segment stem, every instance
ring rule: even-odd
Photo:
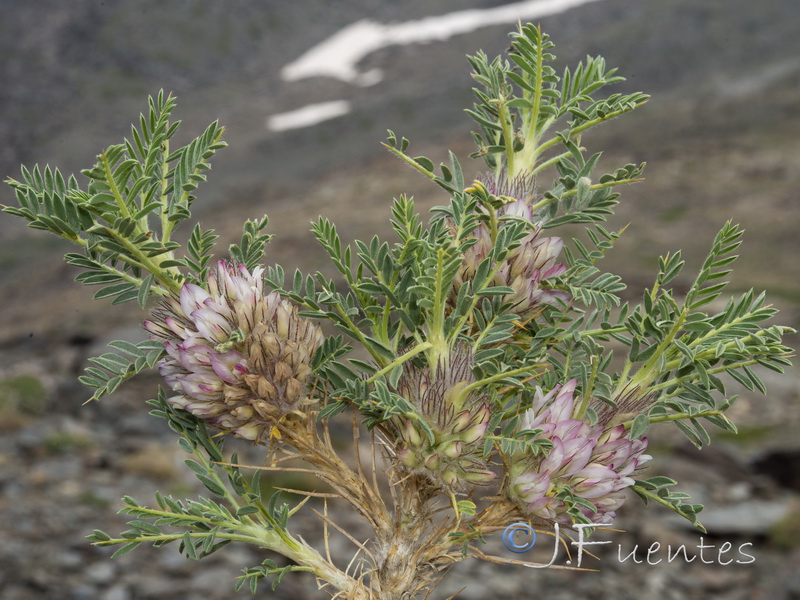
[[[536,55],[536,65],[535,69],[536,75],[531,113],[531,116],[525,138],[525,144],[528,148],[526,152],[524,147],[523,149],[525,158],[527,159],[529,169],[534,166],[537,158],[541,153],[541,149],[537,147],[540,134],[537,130],[541,108],[542,89],[543,83],[542,77],[543,61],[543,49],[541,43],[541,28],[537,26],[540,43]]]
[[[547,367],[549,364],[544,363],[542,364],[528,365],[507,371],[499,373],[481,380],[472,383],[464,387],[462,391],[465,394],[480,387],[489,385],[510,376],[526,372],[531,370],[534,368]]]
[[[180,292],[180,286],[172,277],[165,275],[166,271],[159,266],[161,261],[168,257],[161,258],[155,261],[144,255],[136,246],[109,227],[107,231],[111,232],[116,239],[132,252],[143,268],[151,272],[168,289],[176,293]],[[105,153],[101,157],[107,182],[123,216],[131,218],[131,214],[117,186]],[[153,236],[151,232],[141,222],[137,222],[134,230],[138,235]],[[168,272],[180,276],[180,272],[174,267]],[[170,251],[169,255],[170,259],[172,255]]]
[[[514,165],[513,132],[511,125],[511,117],[504,99],[500,99],[492,101],[498,105],[499,118],[503,134],[506,158],[508,177],[509,182],[513,181],[516,174]]]
[[[384,366],[386,365],[386,359],[381,355],[374,351],[367,342],[366,339],[361,331],[350,318],[339,302],[337,302],[333,305],[337,312],[348,328],[351,334],[365,347],[372,357],[379,365]]]
[[[122,236],[116,231],[110,228],[106,228],[106,232],[127,249],[138,264],[140,266],[154,275],[155,278],[168,290],[177,295],[180,293],[181,283],[175,279],[164,269],[159,264],[148,257],[134,244],[127,238]]]
[[[444,315],[446,302],[444,296],[443,285],[444,257],[444,251],[441,247],[437,252],[437,273],[434,294],[434,305],[432,309],[432,320],[428,336],[431,343],[432,354],[429,358],[429,363],[435,370],[439,357],[447,353],[447,342],[444,330],[444,325],[445,319]]]
[[[653,372],[661,359],[663,354],[667,352],[674,339],[681,329],[688,313],[684,310],[678,317],[668,333],[658,346],[653,354],[650,358],[637,372],[631,379],[630,383],[643,389],[649,387],[652,382],[656,377]],[[622,377],[615,393],[615,397],[622,391],[623,385]]]
[[[405,162],[422,173],[431,180],[437,179],[435,173],[424,168],[418,163],[397,149],[383,142],[380,144]]]
[[[585,338],[598,336],[609,335],[616,333],[625,333],[631,330],[625,325],[607,329],[598,328],[579,332],[580,338]],[[570,338],[575,334],[570,334],[568,335],[563,335],[555,339],[553,343],[558,343],[563,341],[569,337]]]
[[[532,98],[532,106],[529,119],[525,125],[525,143],[519,154],[523,167],[533,175],[546,167],[556,163],[563,155],[553,158],[534,169],[537,160],[545,148],[538,145],[539,140],[544,132],[548,130],[554,121],[554,117],[545,118],[540,128],[540,122],[543,91],[543,81],[542,77],[544,58],[544,53],[540,45],[536,54],[536,79],[533,83],[534,90]],[[539,35],[541,41],[541,28],[539,27]]]
[[[605,121],[609,120],[646,104],[648,99],[633,106],[620,109],[607,114],[603,117],[598,117],[586,122],[581,125],[569,130],[568,137],[574,137],[586,130]],[[561,136],[556,136],[543,143],[537,149],[536,157],[546,150],[562,142]]]
[[[630,488],[634,490],[664,506],[674,511],[675,507],[670,503],[666,500],[648,490],[647,490],[640,486],[635,485]]]
[[[286,532],[276,529],[267,529],[262,526],[254,525],[246,527],[237,527],[235,523],[217,521],[193,515],[181,515],[165,511],[159,511],[131,506],[137,511],[172,519],[181,519],[221,526],[238,532],[217,531],[214,537],[256,545],[277,552],[298,563],[301,569],[313,572],[319,578],[328,582],[344,593],[347,598],[367,598],[361,583],[350,577],[323,559],[319,553],[303,541],[297,540]],[[117,538],[93,543],[97,546],[105,546],[135,542],[173,541],[183,539],[186,533],[178,534],[148,535],[135,538]],[[208,538],[208,532],[188,532],[189,538]]]
[[[661,415],[649,418],[650,424],[655,423],[668,422],[693,418],[701,418],[711,416],[724,416],[722,410],[709,410],[692,414],[688,413],[676,413],[668,415]],[[622,424],[628,429],[633,425],[633,419]]]
[[[476,351],[480,347],[483,340],[494,325],[499,315],[495,315],[491,320],[487,322],[485,327],[483,328],[475,339],[472,345],[473,347],[473,351]]]
[[[161,222],[162,242],[167,242],[170,238],[174,223],[169,220],[169,200],[166,192],[168,187],[168,166],[167,159],[169,155],[169,138],[163,142],[164,146],[162,157],[162,165],[161,192],[160,196],[162,205],[160,218]]]
[[[139,287],[143,284],[143,280],[106,264],[95,261],[103,271],[114,275],[122,279]],[[72,241],[83,248],[88,249],[89,243],[84,239],[77,236],[73,238],[71,237],[61,236]],[[170,292],[160,286],[152,286],[151,291],[161,296],[169,296]],[[138,267],[143,266],[121,254],[114,257],[130,265]]]
[[[208,524],[214,526],[223,524],[230,529],[242,532],[246,531],[246,528],[236,526],[236,523],[226,521],[224,523],[214,519],[193,514],[184,514],[168,511],[148,508],[140,506],[134,506],[127,504],[122,506],[122,511],[134,511],[137,513],[145,513],[154,517],[160,517],[183,520]]]
[[[378,371],[376,373],[366,380],[366,383],[372,383],[380,377],[388,373],[397,367],[403,364],[418,354],[427,350],[433,346],[433,344],[429,342],[424,342],[414,347],[412,350],[405,353]]]
[[[534,213],[550,204],[563,198],[577,194],[577,189],[571,189],[566,191],[560,196],[556,196],[545,198],[531,206],[531,209]],[[622,185],[644,181],[644,178],[635,178],[631,179],[626,179],[596,184],[589,186],[589,190],[593,190],[604,189]]]
[[[540,42],[536,56],[536,66],[535,68],[537,81],[534,86],[533,106],[531,113],[531,119],[528,125],[529,127],[528,134],[532,139],[534,148],[538,140],[537,129],[539,116],[541,108],[542,87],[543,83],[542,77],[543,61],[543,47],[541,43],[541,28],[537,26]],[[535,159],[539,152],[534,151],[531,158]]]
[[[92,545],[102,547],[137,542],[141,543],[161,541],[168,541],[181,540],[187,535],[192,538],[204,538],[208,537],[208,533],[194,533],[189,532],[185,533],[175,534],[151,535],[131,538],[114,538],[102,541],[93,542]],[[219,530],[214,538],[225,539],[247,543],[255,543],[251,536],[228,533]]]
[[[362,583],[351,577],[328,562],[315,550],[303,542],[301,549],[296,552],[286,551],[268,546],[264,543],[264,547],[277,551],[312,571],[317,577],[329,583],[341,592],[341,597],[356,600],[367,600],[369,596]]]
[[[115,182],[112,171],[105,152],[100,155],[104,170],[105,176],[111,192],[117,203],[123,216],[130,218],[131,214],[126,203],[123,198]],[[137,229],[141,228],[137,223]]]
[[[492,206],[488,206],[487,208],[489,212],[490,224],[490,234],[493,247],[495,243],[498,233],[498,223],[497,212]]]
[[[490,286],[491,286],[503,263],[497,260],[490,274],[488,274],[481,289],[481,290],[473,290],[472,299],[468,308],[457,324],[453,329],[453,337],[458,336],[464,326],[471,316],[481,297],[478,292]],[[478,347],[476,343],[474,347]]]
[[[386,297],[381,323],[380,337],[382,342],[391,347],[396,351],[402,328],[398,328],[395,340],[390,342],[388,334],[391,310],[391,303],[388,297]],[[395,270],[392,275],[390,283],[387,285],[379,268],[376,276],[380,282],[390,289],[394,289],[400,274],[399,270]],[[410,244],[406,242],[403,247],[399,257],[397,259],[397,264],[402,264],[405,259]],[[411,240],[412,234],[410,228],[405,226]]]
[[[591,399],[591,393],[593,390],[597,375],[599,363],[596,356],[592,355],[590,359],[592,369],[589,381],[586,389],[584,390],[582,399],[575,416],[576,419],[583,419]]]
[[[687,344],[691,348],[695,347],[710,339],[712,339],[720,334],[744,321],[753,315],[749,312],[741,316],[710,331]],[[747,341],[760,334],[762,331],[758,331],[745,338],[741,341]],[[726,346],[734,345],[736,344],[730,341]]]
[[[707,374],[714,374],[726,372],[740,368],[753,365],[758,364],[758,360],[752,359],[737,362],[707,370]],[[656,385],[650,387],[650,391],[657,391],[671,387],[687,381],[690,381],[699,377],[695,374],[687,376],[674,378]]]
[[[461,521],[461,514],[458,507],[458,503],[455,494],[452,490],[448,490],[449,499],[453,510],[456,521],[454,526],[454,530],[457,530],[460,525]]]
[[[557,163],[562,159],[571,156],[571,152],[568,151],[556,156],[555,156],[540,164],[530,171],[530,175],[534,175],[543,170]]]

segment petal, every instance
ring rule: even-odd
[[[198,331],[206,340],[215,343],[224,343],[229,339],[232,328],[230,322],[218,313],[206,308],[201,308],[193,312],[191,316],[194,321]]]
[[[231,351],[223,354],[212,351],[209,355],[211,367],[219,378],[226,383],[231,384],[238,384],[241,380],[241,375],[247,371],[244,361],[244,358],[239,352]]]
[[[187,283],[181,288],[180,297],[180,303],[183,314],[187,316],[202,306],[205,301],[210,298],[209,294],[199,286],[191,283]]]
[[[564,451],[562,441],[557,437],[552,439],[553,446],[548,453],[547,457],[541,463],[540,469],[552,472],[556,472],[561,468],[564,458]]]
[[[182,365],[189,371],[196,372],[203,370],[207,370],[211,364],[210,353],[213,351],[207,345],[194,345],[187,347],[183,343],[180,347],[180,360]]]

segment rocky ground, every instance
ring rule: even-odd
[[[86,357],[87,345],[76,344],[56,353],[43,351],[4,375],[2,433],[0,443],[0,527],[5,541],[0,547],[0,589],[5,600],[85,599],[89,600],[224,599],[249,595],[232,591],[241,567],[258,565],[267,554],[232,544],[199,563],[184,558],[171,546],[157,550],[144,547],[111,561],[111,550],[92,547],[83,537],[96,527],[113,533],[125,529],[123,517],[114,514],[123,494],[147,504],[156,490],[186,498],[202,492],[182,461],[186,457],[162,422],[147,414],[143,401],[152,391],[158,378],[146,376],[112,398],[83,407],[72,401],[83,392],[74,381],[74,367]],[[770,398],[744,396],[733,410],[742,431],[740,440],[717,436],[712,446],[699,453],[671,429],[656,430],[651,447],[655,456],[653,470],[680,480],[683,489],[708,507],[701,516],[709,531],[705,536],[658,507],[646,508],[632,497],[615,525],[622,533],[598,532],[593,539],[613,541],[598,551],[601,561],[587,560],[583,565],[597,572],[529,569],[470,560],[455,567],[433,598],[443,598],[455,593],[463,600],[491,597],[566,599],[575,597],[633,599],[752,599],[787,600],[800,598],[800,480],[800,449],[795,436],[800,420],[796,407],[799,390],[796,378],[769,379]],[[312,578],[293,573],[277,588],[276,598],[316,598]],[[485,550],[500,556],[548,562],[553,545],[541,541],[530,555],[513,555],[502,547],[499,534],[489,537]],[[365,524],[343,506],[333,506],[331,515],[356,538],[367,536]],[[312,514],[293,518],[292,529],[308,540],[319,538],[320,524]],[[686,545],[691,559],[705,539],[704,559],[667,561],[666,546]],[[331,554],[344,565],[355,550],[344,538],[332,536]],[[238,445],[245,458],[257,465],[261,458],[246,446]],[[275,481],[275,485],[314,485],[311,480]],[[648,557],[647,551],[656,541],[663,547]],[[719,555],[719,547],[730,542],[731,552]],[[567,557],[562,553],[555,564],[564,565]],[[634,551],[639,564],[632,558],[619,562]],[[270,593],[265,585],[258,595]]]
[[[305,11],[293,3],[275,3],[269,10],[219,11],[213,2],[199,1],[189,13],[150,1],[138,4],[84,0],[69,4],[47,2],[47,10],[9,5],[0,32],[0,74],[6,84],[0,97],[0,174],[15,174],[18,161],[50,161],[72,170],[87,166],[96,152],[126,133],[126,123],[142,109],[144,97],[163,86],[181,93],[180,115],[194,131],[219,116],[229,128],[230,149],[220,154],[195,214],[222,233],[220,252],[235,238],[243,219],[269,212],[276,237],[269,260],[306,269],[325,268],[307,233],[308,220],[321,214],[335,219],[345,240],[385,231],[390,199],[402,192],[414,195],[421,210],[444,201],[432,188],[378,149],[385,128],[402,126],[417,152],[442,161],[449,146],[463,157],[471,151],[467,123],[457,108],[471,102],[463,55],[483,46],[490,54],[504,48],[503,32],[495,27],[445,44],[388,49],[368,59],[395,77],[369,90],[347,90],[338,82],[302,82],[292,87],[276,83],[280,67],[309,46],[365,14],[384,22],[454,10],[449,0],[408,2],[403,11],[369,0],[342,2],[332,18],[321,0]],[[587,140],[610,166],[648,160],[647,182],[626,191],[613,227],[632,223],[605,267],[624,276],[632,300],[650,283],[658,254],[682,247],[690,272],[698,266],[717,227],[732,217],[748,230],[732,288],[765,288],[782,311],[781,324],[800,325],[800,280],[797,276],[800,121],[797,114],[799,71],[793,0],[690,2],[606,0],[544,22],[566,58],[602,53],[632,79],[627,85],[655,93],[652,103]],[[101,352],[110,339],[142,337],[140,309],[90,301],[93,290],[80,289],[59,259],[68,245],[28,230],[4,214],[0,219],[0,477],[0,598],[7,599],[210,600],[249,596],[232,590],[241,567],[259,564],[265,555],[233,544],[199,563],[186,560],[171,546],[158,550],[142,548],[116,560],[83,539],[93,528],[121,531],[125,520],[115,514],[123,494],[149,503],[155,490],[189,498],[201,492],[168,428],[148,415],[144,401],[153,394],[158,378],[144,376],[102,403],[81,406],[86,390],[75,381],[89,358]],[[742,433],[735,439],[720,435],[700,454],[670,428],[655,430],[653,470],[679,480],[686,491],[705,505],[706,544],[732,544],[727,558],[746,558],[735,551],[744,543],[756,562],[722,565],[710,550],[704,562],[619,563],[617,548],[628,554],[638,543],[640,560],[653,542],[697,548],[701,536],[658,507],[645,508],[633,497],[623,510],[612,545],[600,547],[601,562],[585,563],[599,572],[538,570],[471,561],[458,565],[433,597],[483,598],[800,599],[800,373],[795,369],[782,378],[768,374],[768,397],[744,393],[731,412]],[[351,93],[355,113],[338,121],[278,136],[266,134],[260,124],[269,113]],[[318,598],[312,579],[294,573],[277,588],[277,598]],[[298,516],[293,525],[308,540],[320,534],[319,522]],[[337,520],[354,533],[364,526],[344,509],[332,507]],[[345,539],[334,537],[332,552],[346,564],[354,549]],[[487,550],[512,559],[497,537],[487,540]],[[487,0],[470,0],[471,8],[498,4]]]

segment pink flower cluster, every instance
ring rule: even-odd
[[[533,315],[540,304],[551,304],[560,299],[566,302],[570,297],[566,293],[549,288],[544,282],[565,272],[567,267],[556,261],[563,247],[563,241],[557,237],[540,237],[541,229],[537,226],[521,241],[520,245],[511,251],[499,267],[491,283],[496,286],[508,286],[515,291],[505,296],[504,300],[513,304],[514,310],[520,317],[525,318]],[[465,251],[461,266],[454,280],[454,292],[456,296],[462,285],[473,278],[479,265],[489,254],[493,247],[493,242],[489,228],[483,223],[472,232],[472,236],[477,238],[477,242]],[[523,200],[516,200],[498,209],[498,219],[515,217],[534,223],[532,208]]]
[[[582,420],[574,418],[576,379],[562,385],[558,385],[547,394],[537,389],[532,407],[522,416],[520,430],[541,430],[539,437],[551,441],[552,447],[545,456],[516,456],[510,466],[509,496],[529,515],[570,526],[574,520],[568,512],[569,507],[557,494],[567,490],[576,498],[582,499],[594,505],[595,509],[579,504],[574,505],[592,522],[600,524],[611,524],[625,500],[624,489],[634,484],[631,475],[652,457],[644,453],[647,447],[647,438],[632,440],[627,437],[625,427],[621,425],[607,429],[598,424],[593,426]]]
[[[311,370],[311,357],[323,340],[321,328],[300,316],[296,307],[277,293],[264,294],[261,268],[256,268],[251,275],[244,267],[221,261],[208,277],[207,290],[189,282],[182,287],[179,299],[169,298],[154,314],[154,319],[143,324],[153,337],[163,341],[168,355],[158,365],[168,386],[176,393],[169,401],[216,427],[233,431],[240,437],[253,440],[260,439],[271,422],[296,408],[302,400]]]

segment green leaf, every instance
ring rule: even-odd
[[[112,353],[105,353],[98,357],[89,358],[89,362],[101,368],[90,367],[86,368],[87,377],[81,378],[81,382],[96,389],[89,400],[98,400],[102,397],[112,393],[123,382],[131,378],[146,368],[152,368],[155,364],[164,354],[164,347],[161,342],[148,340],[134,344],[123,340],[118,340],[110,343],[109,347],[122,352],[125,356]]]
[[[154,275],[152,273],[146,277],[140,285],[137,294],[137,299],[140,306],[143,310],[146,306],[147,298],[149,297],[154,279]]]
[[[634,419],[630,429],[630,438],[635,439],[640,438],[646,432],[650,425],[649,417],[645,414],[638,414]]]
[[[131,542],[127,543],[116,550],[111,556],[112,559],[120,557],[130,552],[139,546],[143,542]]]
[[[198,473],[197,478],[207,489],[215,495],[219,497],[225,497],[226,493],[224,489],[215,481],[206,475]]]

